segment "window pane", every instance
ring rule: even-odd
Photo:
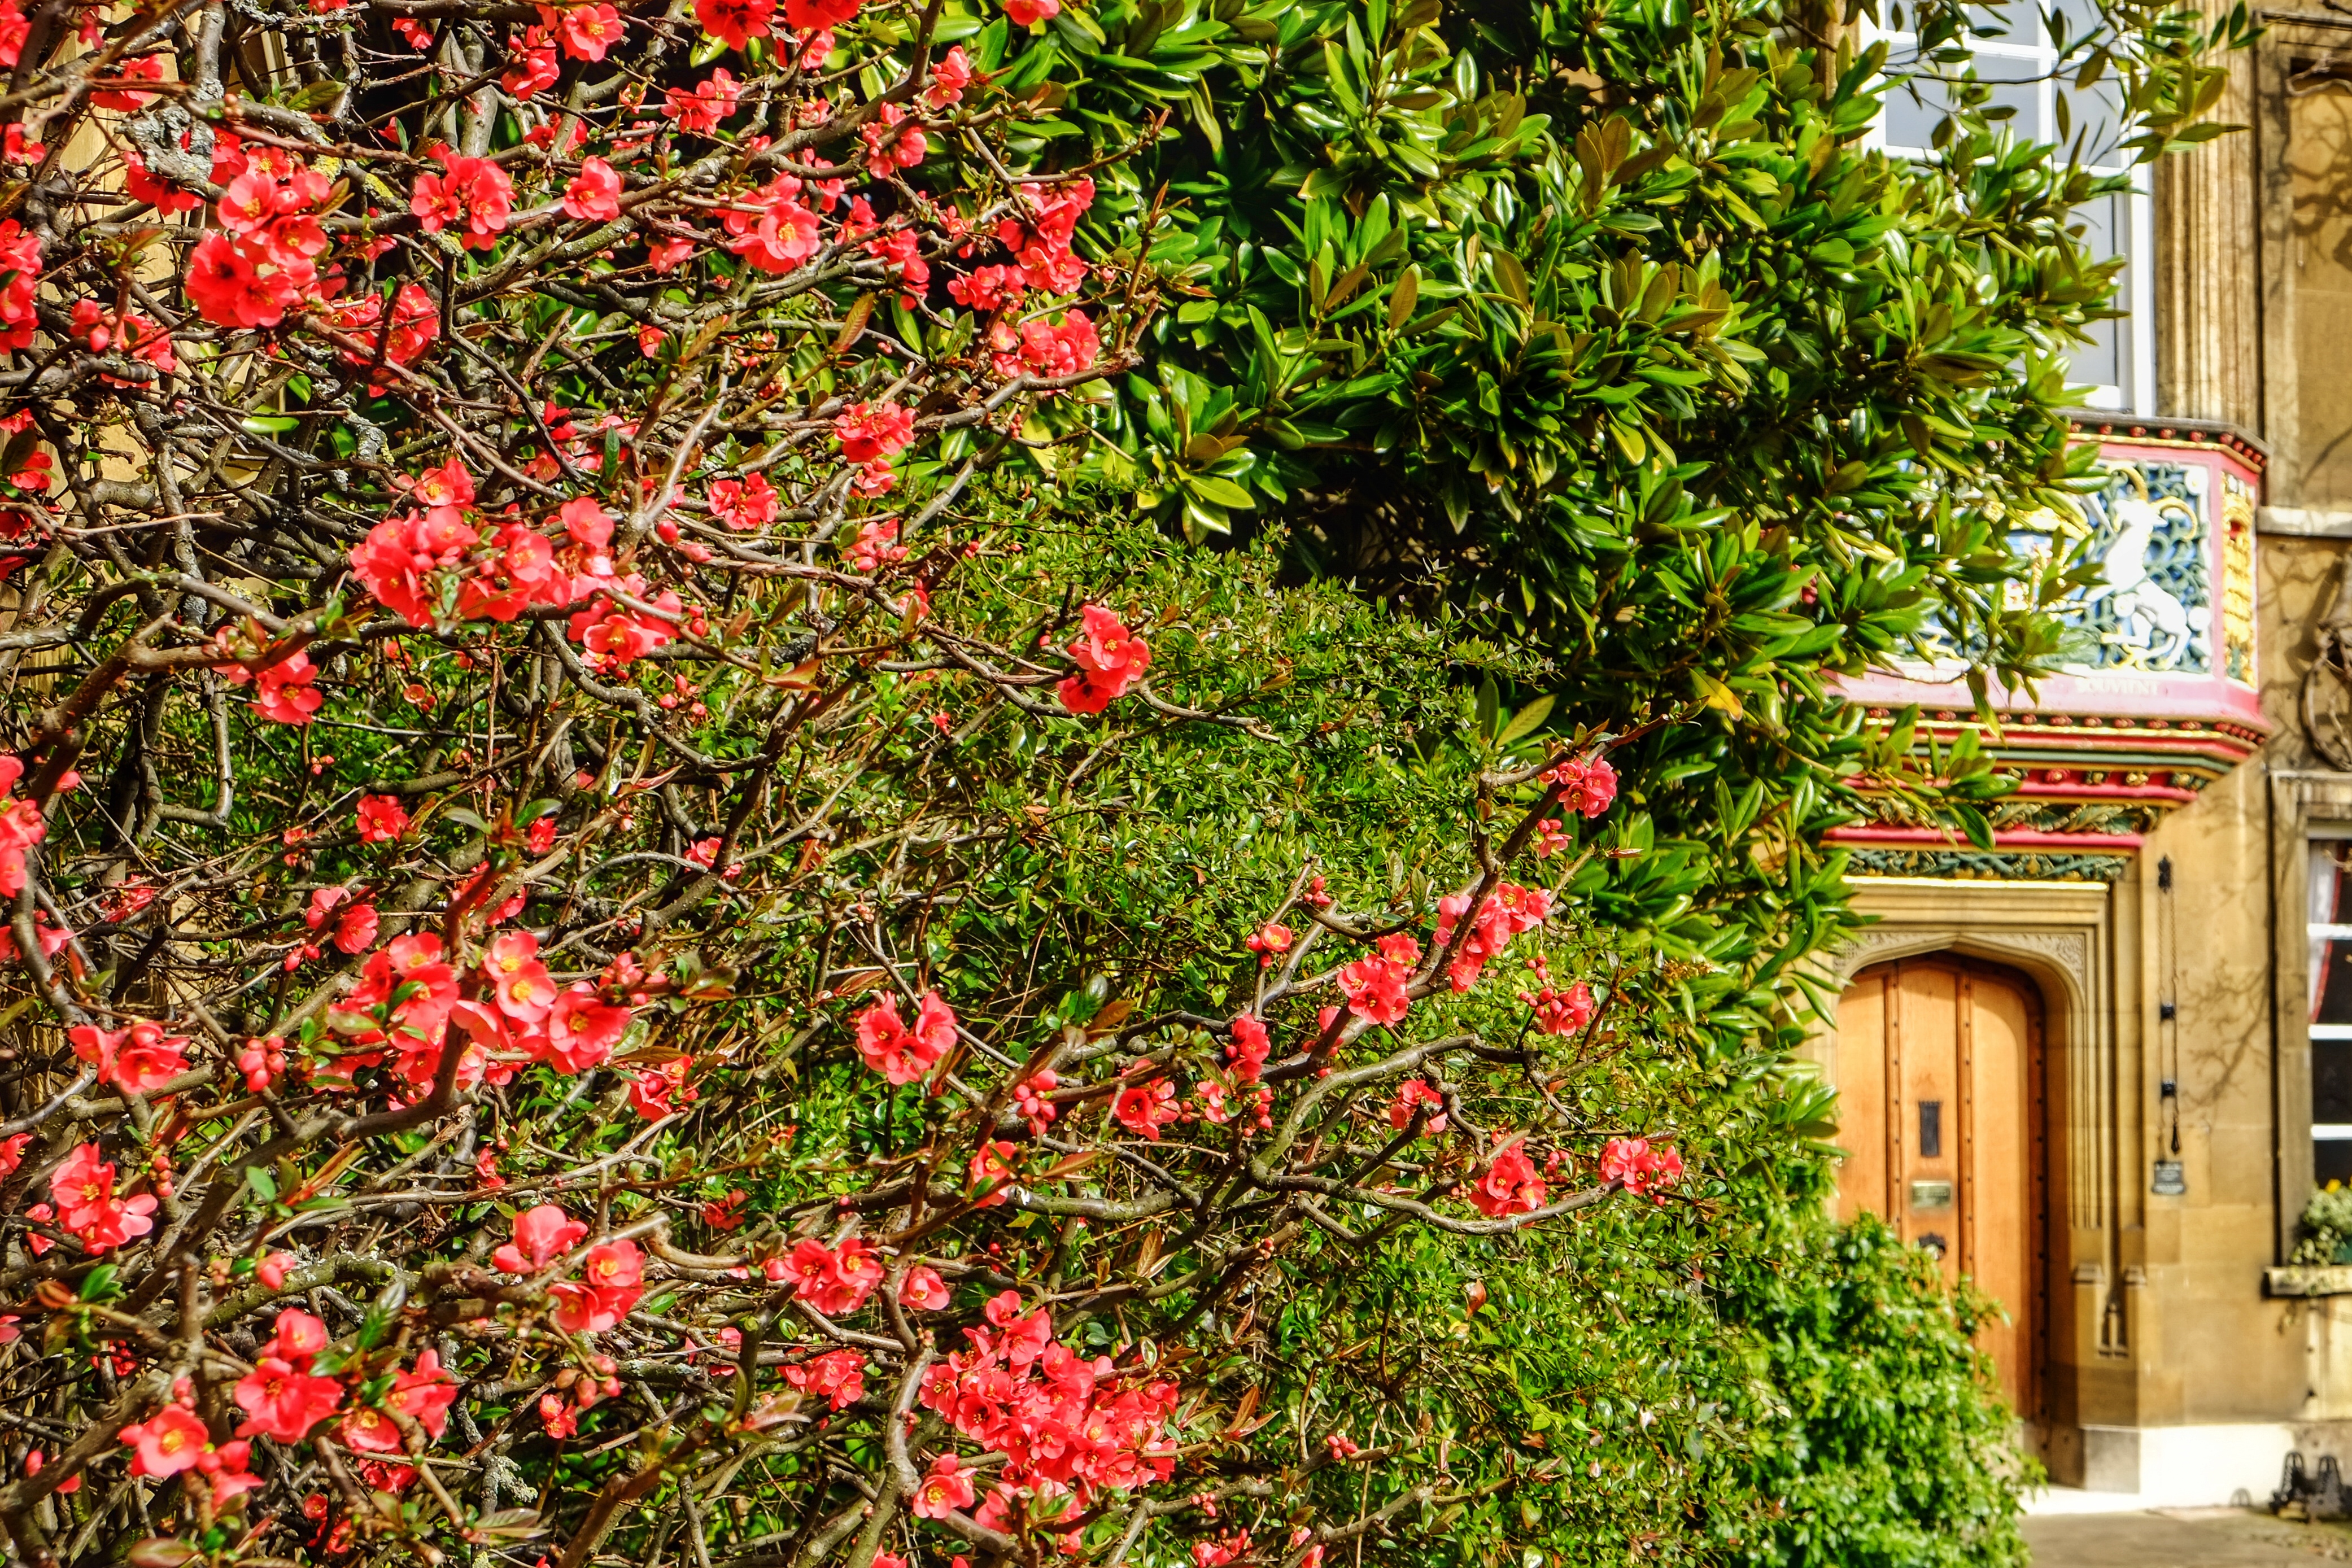
[[[1943,82],[1923,78],[1888,94],[1885,99],[1885,139],[1890,148],[1918,152],[1929,149],[1935,126],[1950,111],[1952,95]],[[2005,124],[2020,140],[2048,140],[2048,131],[2040,123],[2038,109],[2039,89],[2034,81],[2004,79],[2000,73],[2032,75],[2036,69],[2031,62],[1979,57],[1978,65],[1981,79],[2000,83],[1994,88],[1990,104],[2007,107],[2016,112]]]
[[[2082,162],[2088,166],[2117,167],[2116,142],[2120,134],[2121,96],[2117,81],[2111,72],[2087,89],[2078,91],[2064,84],[2055,90],[2066,99],[2071,123],[2061,152],[2070,152],[2079,145]]]
[[[2314,1139],[2314,1176],[2316,1185],[2325,1186],[2332,1182],[2352,1185],[2352,1139]]]
[[[2126,320],[2113,319],[2094,323],[2090,329],[2092,343],[2077,350],[2071,360],[2070,381],[2099,387],[2122,388],[2126,381],[2125,352]],[[2077,208],[2076,218],[2084,225],[2084,245],[2092,260],[2105,260],[2118,254],[2128,233],[2126,197],[2106,195]],[[2119,298],[2127,299],[2126,274],[2117,274],[2116,286]]]
[[[2352,1042],[2315,1040],[2312,1044],[2313,1061],[2313,1098],[2312,1117],[2315,1124],[2352,1124]]]
[[[2314,926],[2352,925],[2352,841],[2315,841],[2311,843],[2307,883],[2307,923]],[[2314,934],[2309,942],[2311,1023],[2352,1023],[2352,997],[2347,994],[2352,988],[2352,941]]]

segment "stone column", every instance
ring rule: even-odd
[[[2256,152],[2252,129],[2232,132],[2158,162],[2155,173],[2157,390],[2158,414],[2221,421],[2260,439],[2260,282],[2258,266]],[[2252,127],[2254,65],[2251,51],[2242,51],[2228,59],[2229,85],[2209,115],[2216,121]]]

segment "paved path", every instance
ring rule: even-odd
[[[2335,1523],[2315,1526],[2277,1520],[2252,1511],[2201,1509],[2104,1514],[2050,1515],[2026,1518],[2021,1524],[2036,1568],[2315,1568],[2327,1562],[2352,1562],[2352,1528]]]

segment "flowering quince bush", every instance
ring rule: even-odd
[[[1566,1472],[1420,1473],[1427,1419],[1293,1399],[1307,1364],[1269,1334],[1349,1254],[1379,1254],[1405,1234],[1492,1243],[1608,1206],[1685,1207],[1697,1194],[1664,1103],[1611,1088],[1662,973],[1592,908],[1628,855],[1611,737],[1529,725],[1502,741],[1441,674],[1366,651],[1408,633],[1332,591],[1276,590],[1266,556],[1183,566],[1148,538],[1034,522],[1034,483],[1008,469],[963,485],[957,542],[845,564],[839,541],[701,559],[602,534],[548,548],[621,619],[678,602],[598,651],[566,594],[507,617],[466,565],[380,566],[387,541],[480,536],[507,489],[451,455],[386,480],[396,521],[351,527],[335,572],[260,580],[267,546],[203,534],[146,622],[107,555],[48,568],[68,614],[113,643],[60,663],[11,781],[18,1075],[7,1084],[1,1371],[32,1431],[0,1496],[0,1527],[26,1559],[324,1563],[476,1550],[529,1563],[625,1561],[691,1537],[733,1562],[793,1540],[794,1563],[1170,1558],[1297,1564]],[[230,679],[299,637],[310,662],[296,723]],[[822,530],[873,459],[844,449],[829,504],[783,497],[755,535]],[[1263,783],[1307,768],[1285,812],[1265,822]],[[203,570],[215,549],[245,571],[217,591]]]

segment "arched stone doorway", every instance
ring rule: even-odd
[[[1836,1056],[1841,1110],[1840,1218],[1867,1211],[1883,1216],[1906,1240],[1936,1249],[1948,1281],[1966,1276],[2006,1310],[2009,1321],[1986,1323],[1979,1336],[2017,1414],[2031,1422],[2043,1416],[2050,1318],[2047,1102],[2042,998],[2032,978],[2004,967],[1944,953],[1876,964],[1856,974],[1840,1002]]]

